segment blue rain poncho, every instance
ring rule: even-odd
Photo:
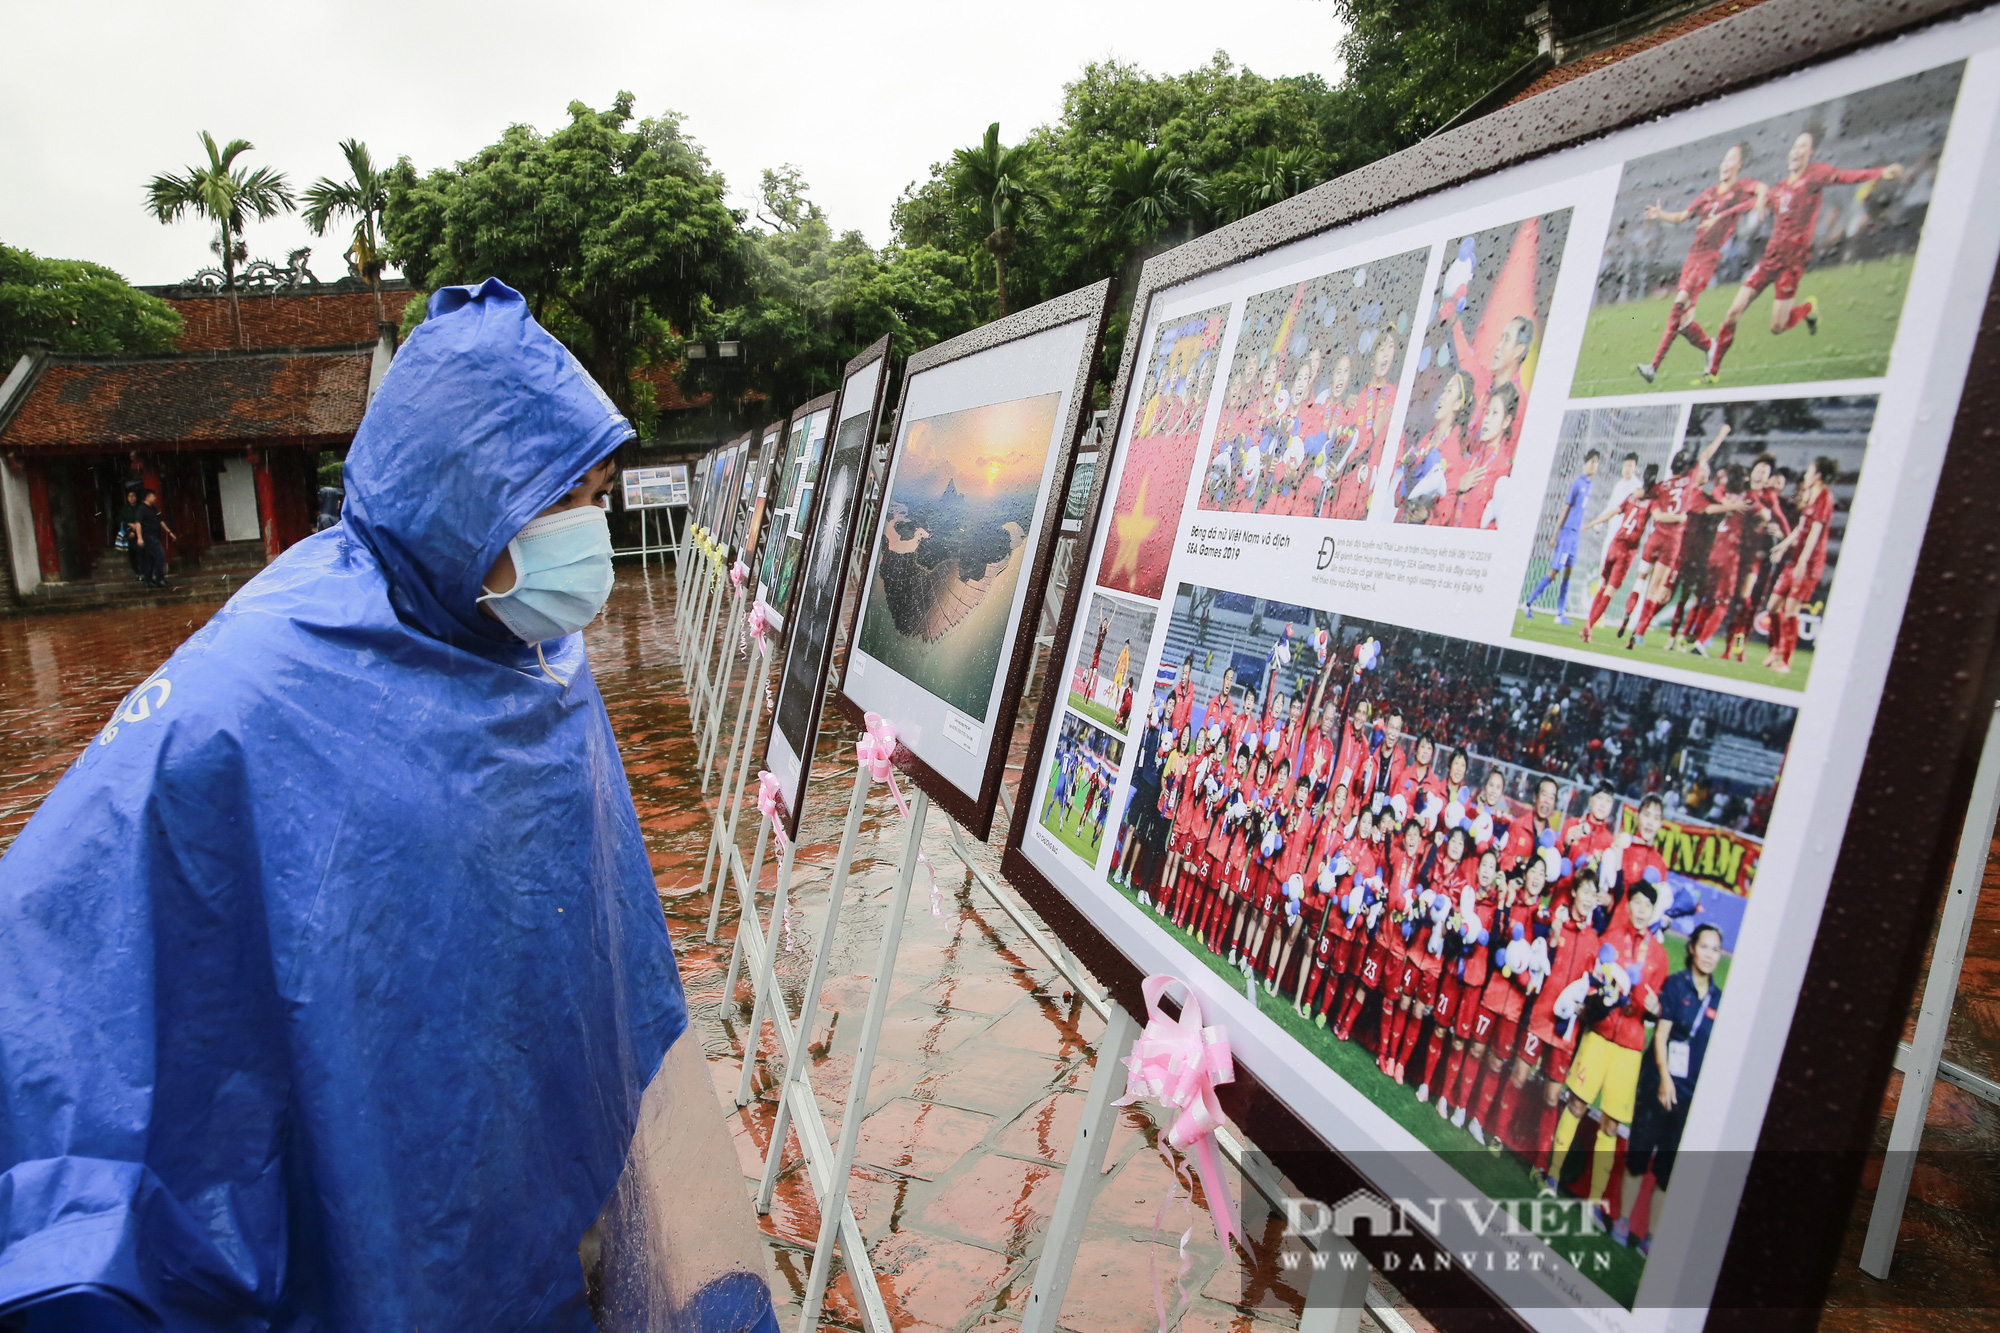
[[[663,1097],[662,1059],[688,1024],[682,989],[619,754],[578,635],[546,646],[548,666],[475,607],[483,575],[512,536],[632,433],[601,390],[502,283],[441,291],[381,385],[350,451],[345,520],[280,556],[120,705],[0,862],[0,1313],[36,1329],[502,1330],[591,1328],[578,1245],[618,1186],[629,1219],[643,1220],[646,1186],[620,1182],[642,1107]],[[764,1278],[742,1273],[706,1285],[706,1328],[771,1326]],[[607,1275],[617,1301],[651,1280],[658,1244],[625,1236]],[[682,1076],[706,1101],[694,1117],[728,1160],[738,1212],[749,1213],[710,1084]],[[672,1305],[689,1304],[686,1282],[665,1282]]]

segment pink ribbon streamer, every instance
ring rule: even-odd
[[[759,785],[757,805],[761,813],[770,820],[773,833],[779,844],[781,852],[789,845],[783,826],[783,808],[780,795],[781,785],[779,778],[767,771],[761,770],[758,777]]]
[[[761,652],[766,646],[768,627],[768,621],[766,613],[766,604],[760,599],[753,606],[747,618],[746,626],[748,637],[755,642]]]
[[[1244,1238],[1223,1174],[1213,1134],[1225,1121],[1213,1088],[1233,1080],[1233,1062],[1227,1036],[1222,1027],[1204,1026],[1199,1001],[1192,989],[1171,976],[1156,975],[1146,978],[1141,986],[1149,1021],[1123,1063],[1128,1067],[1128,1091],[1118,1105],[1129,1105],[1148,1096],[1178,1111],[1167,1140],[1194,1158],[1220,1239]],[[1160,997],[1171,984],[1182,984],[1185,994],[1179,1020],[1169,1018],[1160,1007]]]
[[[749,570],[746,564],[740,558],[730,570],[730,579],[735,589],[740,592],[743,588],[748,577]]]
[[[866,732],[856,743],[857,763],[870,773],[872,780],[887,783],[901,815],[908,822],[910,812],[895,779],[892,761],[896,746],[894,726],[876,712],[867,712],[865,718]],[[934,917],[942,917],[942,897],[934,869],[922,851],[919,843],[918,857],[929,875],[931,908]]]

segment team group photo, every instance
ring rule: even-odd
[[[1184,583],[1176,593],[1126,790],[1110,795],[1116,825],[1083,855],[1206,967],[1255,992],[1265,1014],[1494,1197],[1582,1198],[1613,1261],[1612,1287],[1637,1281],[1754,875],[1722,883],[1676,849],[1708,826],[1754,850],[1759,844],[1791,734],[1794,709]],[[1066,716],[1042,814],[1102,807],[1089,723]]]

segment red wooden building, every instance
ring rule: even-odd
[[[186,587],[226,589],[314,530],[319,455],[347,448],[395,347],[393,324],[413,294],[400,283],[383,293],[388,325],[381,323],[375,296],[356,282],[239,294],[244,344],[236,347],[235,321],[225,294],[180,288],[151,289],[174,304],[184,323],[178,351],[166,354],[77,356],[30,350],[0,380],[0,605],[102,600],[135,588],[124,554],[114,548],[125,483],[135,476],[160,492],[167,524],[177,536],[170,549],[172,576]]]

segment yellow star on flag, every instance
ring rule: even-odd
[[[1114,517],[1114,534],[1117,538],[1118,548],[1109,571],[1110,580],[1118,580],[1129,571],[1135,577],[1138,571],[1141,547],[1161,521],[1159,517],[1146,513],[1146,499],[1150,479],[1150,475],[1142,478],[1131,512]]]

